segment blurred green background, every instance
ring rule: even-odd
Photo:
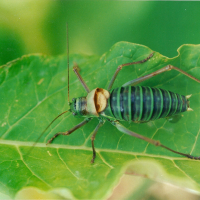
[[[182,2],[178,1],[174,2],[170,1],[166,2],[158,1],[80,1],[48,0],[0,0],[0,65],[23,55],[31,53],[41,53],[51,55],[56,55],[66,53],[66,22],[69,26],[70,53],[96,54],[100,55],[109,50],[112,45],[119,41],[127,41],[145,45],[158,52],[169,57],[177,56],[177,49],[180,45],[189,43],[194,44],[200,43],[200,2]]]

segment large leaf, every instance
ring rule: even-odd
[[[109,123],[105,123],[96,136],[95,144],[97,152],[97,157],[94,164],[90,164],[92,154],[90,137],[93,130],[98,123],[98,119],[94,119],[89,123],[69,136],[60,136],[47,148],[45,143],[57,132],[66,131],[82,121],[82,118],[75,118],[71,113],[67,113],[53,124],[28,156],[26,154],[46,126],[59,114],[68,109],[67,93],[67,61],[66,56],[54,57],[39,55],[28,55],[0,67],[0,138],[0,191],[2,196],[13,198],[16,194],[20,195],[23,190],[39,189],[43,191],[52,191],[63,197],[83,199],[106,198],[111,192],[124,172],[143,175],[152,179],[173,184],[198,191],[200,191],[200,161],[192,160],[182,157],[159,147],[154,146],[120,132]],[[199,135],[200,129],[199,125],[200,97],[200,84],[178,72],[171,70],[150,79],[140,84],[155,87],[160,87],[184,95],[192,94],[190,105],[194,111],[182,113],[179,117],[158,120],[146,123],[138,124],[123,122],[126,127],[140,134],[160,141],[165,145],[175,150],[200,156],[198,149],[200,145]],[[70,98],[87,95],[72,70],[73,63],[76,62],[80,68],[80,73],[91,90],[96,87],[106,88],[118,65],[125,63],[144,59],[153,51],[144,46],[125,42],[121,42],[114,45],[112,49],[101,57],[95,56],[71,55],[70,60]],[[177,57],[170,59],[157,53],[145,63],[123,68],[113,86],[118,87],[128,81],[152,72],[170,63],[200,79],[200,45],[184,45],[179,48]]]

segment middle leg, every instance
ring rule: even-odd
[[[143,63],[147,61],[152,57],[154,52],[152,52],[148,57],[140,61],[133,62],[127,63],[120,65],[119,65],[112,78],[107,89],[107,90],[111,90],[111,89],[118,74],[120,70],[122,70],[123,67],[136,64]]]
[[[91,141],[92,145],[93,155],[91,162],[92,163],[94,163],[94,161],[96,157],[96,153],[95,149],[94,144],[95,137],[99,129],[104,123],[106,121],[101,120],[98,125],[97,125],[95,129],[92,133]]]
[[[46,144],[47,146],[50,142],[51,144],[53,140],[60,135],[69,135],[76,130],[88,123],[92,118],[88,118],[84,119],[81,123],[78,124],[74,127],[69,130],[70,131],[56,133],[51,139],[50,138]]]

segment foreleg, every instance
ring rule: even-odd
[[[86,91],[88,94],[90,91],[89,87],[88,87],[83,79],[80,74],[79,71],[78,65],[76,63],[74,64],[75,66],[74,65],[73,70],[79,80]]]
[[[60,135],[69,135],[76,130],[88,123],[92,118],[88,118],[86,119],[71,129],[69,131],[56,133],[50,140],[48,140],[47,144],[51,143],[54,139]]]

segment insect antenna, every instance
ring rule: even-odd
[[[55,120],[59,118],[61,116],[69,111],[71,111],[70,109],[66,111],[65,111],[60,114],[55,118],[53,120],[45,129],[40,135],[34,143],[33,145],[29,150],[25,156],[28,156],[31,152],[40,139],[44,134],[49,127],[53,124]],[[67,40],[67,65],[68,71],[67,69],[68,73],[68,105],[70,105],[69,92],[69,43],[68,28],[68,23],[66,24]]]
[[[53,124],[55,120],[59,118],[61,116],[71,110],[66,110],[68,111],[65,111],[60,114],[55,118],[51,121],[51,122],[40,135],[34,143],[33,145],[29,150],[25,156],[28,156],[33,149],[40,139],[44,134],[49,127]]]
[[[70,104],[69,95],[69,42],[68,29],[68,23],[66,24],[67,34],[67,61],[68,75],[68,104]]]

